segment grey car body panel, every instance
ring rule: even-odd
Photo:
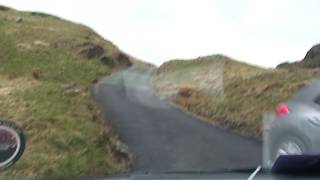
[[[316,96],[320,94],[320,80],[311,80],[306,86],[297,93],[295,97],[293,97],[291,101],[296,102],[302,101],[303,102],[308,102],[313,101],[313,100]]]
[[[302,140],[307,145],[308,151],[305,153],[312,154],[319,154],[320,152],[320,106],[314,102],[315,98],[320,95],[320,80],[311,80],[308,85],[301,90],[299,92],[296,96],[289,101],[287,103],[289,110],[289,114],[277,118],[272,122],[270,134],[271,144],[275,144],[276,142],[281,140],[285,136],[293,136],[297,137]]]

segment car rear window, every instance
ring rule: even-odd
[[[315,103],[319,105],[320,105],[320,95],[318,95],[314,100]]]

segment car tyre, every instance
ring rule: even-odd
[[[277,158],[281,155],[300,155],[306,153],[308,148],[307,145],[307,143],[301,138],[297,136],[286,136],[283,138],[281,138],[277,141],[271,146],[271,156],[270,158],[273,163],[275,162]]]

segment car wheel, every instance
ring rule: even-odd
[[[26,140],[22,130],[13,123],[12,122],[0,120],[0,171],[1,171],[11,166],[20,159],[24,151],[25,147]],[[13,137],[16,140],[12,141]]]
[[[288,137],[282,138],[273,146],[272,152],[272,156],[271,159],[272,159],[274,163],[278,157],[282,155],[299,155],[303,154],[307,151],[307,147],[305,142],[301,139],[303,138],[295,137],[290,137],[286,136]]]

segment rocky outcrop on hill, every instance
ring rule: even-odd
[[[299,67],[312,68],[316,68],[320,67],[320,44],[316,44],[318,45],[314,45],[306,54],[304,58],[300,61],[292,62],[294,63],[285,62],[278,65],[277,68],[286,68]]]
[[[313,68],[318,67],[320,67],[320,44],[316,44],[318,45],[313,46],[307,53],[305,57],[301,62],[301,64],[302,64],[307,67]]]

